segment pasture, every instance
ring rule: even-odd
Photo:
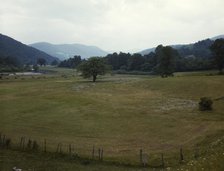
[[[205,73],[178,73],[175,77],[167,78],[162,78],[155,76],[111,75],[101,76],[95,84],[80,77],[75,71],[63,69],[54,69],[50,68],[50,74],[39,76],[27,76],[0,80],[0,131],[13,139],[14,141],[19,142],[20,137],[24,136],[42,142],[45,138],[47,141],[47,150],[51,151],[55,151],[58,143],[64,143],[63,150],[66,151],[68,144],[74,144],[75,151],[79,154],[86,157],[91,155],[91,151],[93,146],[104,149],[105,160],[120,161],[136,163],[139,161],[139,150],[142,149],[146,153],[156,156],[163,153],[167,156],[178,153],[180,146],[187,150],[193,149],[195,145],[204,140],[206,136],[212,135],[224,130],[224,100],[220,100],[214,101],[213,107],[213,111],[208,111],[202,112],[198,110],[198,103],[200,98],[206,96],[216,99],[224,96],[224,77],[216,75],[209,76]]]

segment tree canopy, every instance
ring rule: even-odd
[[[224,39],[217,39],[211,47],[210,49],[211,49],[214,55],[214,57],[215,61],[220,73],[223,73],[224,61]]]
[[[52,61],[51,65],[53,66],[57,66],[59,62],[57,60],[53,60],[55,61]]]
[[[46,65],[46,61],[47,62],[44,58],[38,58],[37,60],[37,64],[38,64],[42,66],[42,65]]]
[[[70,58],[61,62],[59,65],[59,67],[75,68],[82,62],[81,56],[76,56],[78,55],[74,56],[73,58]]]
[[[22,66],[20,62],[17,58],[9,56],[5,57],[1,57],[0,55],[0,72],[4,72],[17,71],[21,69],[22,67]]]
[[[78,70],[82,72],[82,76],[85,78],[89,78],[92,77],[93,82],[95,82],[97,78],[98,75],[104,75],[108,69],[108,67],[105,63],[104,59],[100,57],[92,57],[88,59],[89,60],[84,61],[78,66]]]
[[[165,46],[159,45],[156,49],[155,51],[157,63],[157,65],[155,69],[157,73],[161,75],[163,77],[172,76],[175,70],[176,61],[179,56],[178,52],[176,50],[169,46]]]

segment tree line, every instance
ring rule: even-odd
[[[96,57],[87,59],[81,59],[81,56],[75,56],[66,60],[62,61],[58,64],[58,61],[53,61],[52,64],[53,65],[61,67],[76,68],[82,71],[83,76],[86,77],[93,76],[93,81],[95,81],[98,74],[102,74],[106,72],[109,68],[114,71],[121,71],[128,72],[135,71],[148,72],[152,74],[159,74],[164,77],[172,76],[174,72],[183,71],[189,71],[206,70],[218,68],[220,74],[224,66],[224,39],[217,39],[214,43],[210,45],[206,51],[210,50],[212,55],[201,58],[192,56],[184,57],[175,49],[169,46],[165,46],[161,45],[157,46],[154,52],[150,52],[150,53],[146,55],[142,55],[138,53],[133,54],[120,52],[121,53],[115,53],[109,54],[104,57]],[[0,60],[1,71],[8,70],[6,69],[13,71],[19,68],[29,68],[29,65],[21,65],[15,58],[11,57],[1,57]],[[38,58],[37,64],[41,65],[46,65],[46,60],[43,58]],[[203,42],[207,45],[211,42]]]
[[[0,72],[13,72],[30,71],[38,71],[39,67],[39,66],[43,66],[47,65],[47,63],[46,59],[42,58],[43,57],[37,58],[37,59],[35,64],[32,64],[29,62],[25,64],[22,63],[18,58],[11,56],[0,56]],[[57,60],[53,60],[55,61],[52,61],[51,65],[56,66],[58,65],[58,61]]]
[[[107,64],[111,65],[113,70],[135,71],[151,72],[151,73],[155,74],[162,71],[165,66],[170,68],[166,68],[169,70],[172,70],[176,72],[188,71],[207,70],[215,68],[215,65],[212,58],[197,58],[192,56],[186,57],[182,57],[177,50],[169,46],[165,46],[159,45],[155,50],[155,52],[152,52],[146,55],[125,53],[120,52],[119,54],[117,53],[110,54],[105,57],[106,61]]]
[[[152,74],[159,74],[164,77],[172,76],[174,72],[183,71],[190,71],[205,70],[214,69],[218,67],[220,73],[222,73],[222,69],[224,65],[224,39],[218,39],[209,47],[212,53],[212,57],[199,58],[188,56],[190,57],[182,57],[177,50],[169,46],[165,46],[161,45],[157,46],[154,52],[152,52],[146,55],[142,55],[137,53],[133,54],[120,52],[119,54],[117,53],[109,54],[105,57],[101,58],[91,58],[87,60],[82,60],[80,56],[76,56],[67,60],[63,61],[59,64],[60,67],[64,67],[75,68],[80,69],[85,77],[91,76],[91,72],[94,80],[96,79],[94,75],[96,75],[97,71],[94,71],[94,66],[96,69],[98,64],[98,70],[100,70],[102,63],[105,65],[110,66],[113,71],[138,71],[149,72]],[[98,73],[104,73],[105,68],[109,67],[102,68],[103,72],[99,71]],[[95,64],[93,63],[95,59]],[[92,70],[90,69],[92,66]]]
[[[14,71],[19,71],[22,67],[21,63],[17,60],[19,59],[9,56],[2,56],[4,57],[0,57],[0,72],[6,72],[11,71],[16,72]]]

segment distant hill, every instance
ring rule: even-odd
[[[58,59],[47,54],[43,52],[32,47],[26,45],[5,35],[1,34],[0,35],[0,57],[5,57],[9,56],[15,58],[22,64],[36,64],[38,58],[44,58],[49,65],[52,61],[58,60]]]
[[[139,53],[143,55],[146,55],[150,53],[155,51],[156,48],[155,47],[153,48],[146,49],[144,50],[136,53]]]
[[[212,38],[209,39],[216,41],[214,40],[218,39],[224,39],[224,35],[218,35],[220,36],[216,36]]]
[[[106,56],[108,53],[104,51],[97,47],[93,46],[88,46],[80,44],[57,44],[59,45],[52,44],[45,42],[41,42],[37,43],[31,44],[29,45],[31,46],[42,51],[43,51],[48,54],[59,58],[61,60],[67,59],[76,55],[80,55],[83,58],[88,58],[94,56]]]
[[[145,55],[155,51],[156,47],[151,48],[147,49],[146,49],[142,51],[136,53],[139,53],[143,55]],[[178,49],[184,45],[169,45],[175,49]]]
[[[189,57],[204,58],[208,58],[212,56],[211,52],[209,48],[213,43],[216,39],[224,38],[224,35],[220,35],[209,39],[202,40],[195,43],[183,45],[169,45],[175,49],[177,49],[179,53],[182,57]],[[143,55],[149,54],[150,52],[154,52],[156,48],[155,47],[153,48],[146,49],[140,52],[137,52]]]
[[[143,55],[146,55],[150,53],[155,51],[156,47],[152,47],[154,48],[150,48],[140,51],[141,52],[136,52],[141,54]],[[179,49],[185,46],[192,46],[192,44],[189,44],[185,45],[167,45],[172,47],[173,47],[173,48],[178,50]]]
[[[204,58],[208,58],[212,57],[212,52],[210,51],[210,47],[214,42],[214,41],[210,39],[206,39],[206,40],[199,41],[195,43],[186,45],[183,45],[178,48],[176,48],[181,56],[184,57],[189,57]]]

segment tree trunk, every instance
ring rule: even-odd
[[[223,63],[224,61],[219,61],[218,65],[219,73],[221,76],[223,73],[223,65],[224,67]]]
[[[222,75],[223,73],[223,69],[221,68],[219,68],[219,74]]]
[[[97,81],[96,80],[96,75],[93,75],[93,82]]]

